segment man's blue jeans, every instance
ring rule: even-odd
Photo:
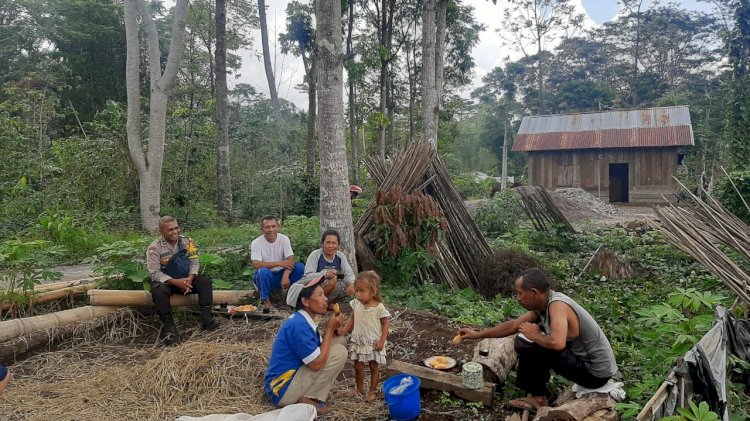
[[[253,280],[255,287],[260,293],[261,300],[268,300],[272,289],[281,289],[281,281],[284,270],[272,271],[267,268],[263,268],[256,270],[253,276]],[[289,275],[290,285],[300,280],[304,274],[304,265],[300,262],[296,262],[292,271]]]

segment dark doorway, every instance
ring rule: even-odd
[[[609,199],[610,203],[615,202],[629,202],[628,169],[628,163],[623,163],[621,164],[609,164]]]

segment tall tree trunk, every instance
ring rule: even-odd
[[[349,134],[351,149],[351,170],[352,176],[351,181],[355,184],[359,184],[359,172],[357,148],[358,143],[357,140],[358,139],[356,127],[355,102],[354,77],[353,71],[348,70],[348,108]],[[348,19],[347,42],[347,57],[351,60],[353,55],[352,46],[352,39],[354,15],[354,6],[355,0],[348,0]]]
[[[317,87],[316,62],[314,53],[308,61],[303,52],[302,58],[307,71],[308,93],[308,113],[307,132],[306,147],[307,151],[306,168],[306,176],[313,177],[315,173],[315,167],[317,147],[316,137],[317,101],[316,95]]]
[[[265,7],[265,0],[258,0],[258,4],[260,24],[262,47],[264,60],[265,72],[269,87],[269,93],[271,100],[274,115],[274,119],[278,121],[279,113],[279,102],[278,95],[275,84],[275,79],[271,62],[266,14]]]
[[[386,129],[386,140],[387,148],[392,151],[396,149],[396,146],[394,142],[394,118],[393,81],[393,75],[389,71],[386,81],[387,84],[386,89],[386,94],[387,116],[389,124]]]
[[[415,52],[416,48],[412,48],[411,51],[407,51],[406,58],[409,88],[409,130],[408,143],[413,143],[415,136],[415,116],[414,118],[416,103],[416,61]],[[413,61],[409,60],[411,56],[415,57]]]
[[[216,142],[217,154],[217,206],[219,211],[228,221],[232,221],[233,208],[232,189],[230,172],[228,126],[229,121],[228,110],[228,94],[226,64],[226,15],[225,0],[216,0],[216,42],[215,63],[217,138]]]
[[[173,25],[167,63],[162,73],[161,66],[161,52],[159,46],[159,36],[145,0],[124,0],[127,55],[126,56],[126,83],[128,108],[127,125],[128,148],[139,177],[140,191],[141,224],[143,228],[149,231],[156,231],[160,214],[160,194],[162,166],[164,156],[166,113],[169,93],[175,81],[183,50],[188,0],[177,0],[174,8]],[[149,136],[145,155],[140,136],[141,125],[140,96],[140,51],[137,19],[140,14],[147,42],[150,82],[150,95]]]
[[[542,45],[541,38],[537,38],[538,47],[538,51],[537,56],[538,60],[537,73],[537,83],[539,106],[538,114],[542,116],[545,112],[544,83],[543,80],[543,68]]]
[[[439,109],[440,100],[442,96],[444,73],[444,60],[447,20],[447,4],[448,0],[439,0],[437,6],[436,14],[435,57],[435,89],[437,93],[437,105]],[[439,117],[437,113],[440,110],[436,110],[436,125],[437,127]]]
[[[379,85],[379,106],[380,120],[378,123],[377,131],[378,141],[378,155],[381,159],[385,158],[386,121],[385,121],[387,113],[386,93],[387,87],[387,62],[382,61],[380,66]]]
[[[317,0],[315,4],[316,10],[316,28],[318,51],[317,61],[318,65],[318,81],[320,161],[320,230],[337,229],[341,236],[341,249],[355,268],[356,263],[354,235],[349,194],[349,184],[343,115],[343,65],[342,36],[340,28],[341,12],[341,4],[339,0]]]
[[[428,143],[437,149],[437,121],[438,103],[437,92],[435,88],[435,74],[436,40],[435,36],[436,22],[436,0],[424,0],[423,4],[422,23],[422,74],[421,83],[423,134],[423,141]]]

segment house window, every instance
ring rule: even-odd
[[[682,153],[678,153],[677,158],[677,165],[680,166],[684,164],[684,159],[685,155]]]

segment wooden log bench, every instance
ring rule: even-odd
[[[413,375],[419,378],[421,382],[421,388],[445,391],[453,394],[463,399],[475,402],[480,402],[487,406],[491,405],[496,386],[494,383],[485,382],[483,387],[479,389],[471,389],[467,388],[463,385],[461,377],[455,374],[445,372],[418,365],[408,363],[396,360],[392,360],[386,368],[386,376],[388,377],[402,373]]]

